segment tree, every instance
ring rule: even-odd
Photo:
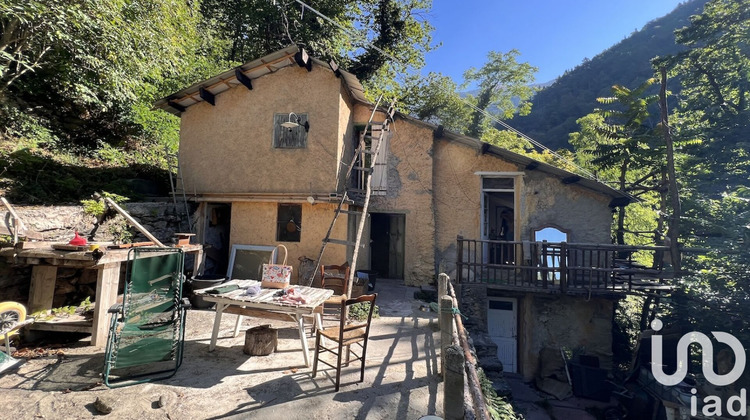
[[[47,0],[0,0],[0,21],[3,31],[0,37],[0,97],[4,98],[1,111],[9,122],[2,128],[22,136],[26,122],[48,130],[52,137],[64,143],[94,148],[103,143],[120,143],[128,139],[170,132],[175,139],[176,122],[148,117],[145,113],[155,98],[194,77],[196,73],[213,67],[199,52],[209,38],[198,34],[199,16],[192,3],[184,1],[158,0],[74,0],[63,2]]]
[[[423,15],[431,8],[431,0],[324,0],[315,2],[311,5],[323,15],[331,19],[334,23],[329,22],[294,0],[280,0],[273,2],[266,0],[220,0],[205,0],[201,7],[207,26],[215,28],[220,37],[232,41],[224,53],[228,61],[239,62],[264,55],[292,44],[300,45],[314,56],[332,60],[353,73],[364,83],[374,82],[368,90],[378,91],[373,95],[395,89],[396,76],[411,67],[418,69],[424,65],[424,54],[433,48],[430,44],[432,27]]]
[[[488,61],[479,69],[471,68],[464,73],[464,83],[461,87],[465,88],[475,83],[478,89],[476,96],[470,95],[466,98],[471,101],[474,108],[471,121],[466,134],[480,139],[484,130],[483,123],[485,119],[484,112],[493,107],[493,112],[504,119],[512,118],[516,112],[520,115],[527,115],[531,109],[530,99],[536,90],[530,86],[534,79],[534,74],[538,69],[526,63],[519,63],[515,60],[520,54],[518,50],[514,49],[505,54],[491,50],[488,54]],[[514,99],[519,100],[518,105],[513,104]]]

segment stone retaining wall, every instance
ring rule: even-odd
[[[67,243],[74,235],[75,230],[88,239],[100,242],[114,241],[109,227],[122,222],[123,218],[119,215],[106,221],[100,226],[96,226],[96,217],[84,213],[82,206],[14,206],[15,211],[28,229],[41,233],[45,240]],[[188,226],[183,222],[181,227],[179,214],[175,212],[173,204],[168,202],[144,202],[142,203],[126,203],[121,206],[160,241],[166,244],[173,242],[174,233],[186,230]],[[96,272],[89,270],[66,268],[59,268],[53,307],[80,304],[88,295],[93,298],[96,279]],[[0,259],[0,301],[12,300],[25,304],[28,300],[31,267],[15,265]],[[145,237],[132,227],[133,241],[147,241]]]

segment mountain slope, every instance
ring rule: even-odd
[[[620,84],[634,89],[653,74],[650,61],[653,57],[672,54],[680,51],[680,46],[675,44],[673,33],[675,29],[688,25],[690,16],[701,12],[707,0],[693,0],[681,4],[664,17],[653,20],[627,38],[558,78],[555,83],[537,93],[533,100],[532,113],[527,116],[514,118],[509,124],[552,149],[569,148],[568,134],[577,130],[576,120],[589,113],[597,106],[596,98],[611,95],[611,85]],[[677,87],[676,83],[669,87],[676,92]]]

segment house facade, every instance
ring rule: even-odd
[[[196,229],[200,243],[208,244],[206,268],[221,274],[226,268],[233,245],[272,246],[281,242],[290,251],[287,260],[299,272],[301,259],[316,259],[336,208],[349,183],[346,172],[363,129],[375,111],[373,122],[386,118],[385,112],[368,101],[355,77],[332,64],[319,61],[293,46],[189,87],[157,102],[155,106],[181,117],[179,160],[184,191],[198,204]],[[540,241],[609,244],[613,205],[624,205],[630,198],[604,185],[529,158],[397,113],[391,122],[373,176],[373,189],[357,269],[373,269],[382,277],[401,279],[409,286],[432,284],[437,273],[446,272],[454,279],[463,274],[486,278],[487,263],[507,268],[518,264],[527,244]],[[534,356],[543,345],[586,346],[605,359],[611,355],[612,296],[569,296],[478,281],[464,288],[482,308],[469,310],[477,328],[495,335],[507,369],[533,376],[538,362]],[[332,237],[353,240],[359,215],[341,215],[334,225]],[[353,247],[329,244],[320,264],[339,264],[352,258]],[[458,237],[481,241],[475,249],[464,247]],[[346,208],[361,209],[362,202],[354,198],[346,202]],[[581,330],[570,329],[570,319],[580,320]],[[459,267],[468,257],[478,264]],[[503,342],[512,354],[502,354]]]

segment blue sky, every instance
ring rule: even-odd
[[[669,13],[679,4],[679,0],[440,0],[433,0],[433,9],[426,17],[434,25],[433,41],[443,43],[440,47],[426,56],[426,65],[421,74],[426,74],[430,71],[439,72],[452,77],[457,83],[461,84],[463,72],[470,67],[481,67],[486,59],[487,52],[491,50],[506,52],[514,48],[520,51],[519,61],[525,61],[539,68],[536,78],[536,82],[548,82],[581,63],[584,58],[591,58],[643,27],[648,22]]]

